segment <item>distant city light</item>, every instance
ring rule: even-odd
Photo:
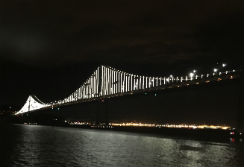
[[[219,70],[216,68],[214,68],[213,71],[216,72]]]
[[[231,128],[230,126],[222,125],[212,125],[202,124],[198,125],[194,124],[160,124],[150,123],[132,122],[127,122],[113,123],[113,122],[108,124],[113,127],[122,127],[146,127],[163,128],[180,128],[197,129],[215,129],[230,130]],[[77,121],[73,122],[67,122],[71,125],[88,125],[92,126],[92,124],[88,122],[82,122]],[[231,132],[231,135],[235,134],[233,133],[235,132]]]

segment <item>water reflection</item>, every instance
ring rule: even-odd
[[[10,158],[1,162],[0,165],[4,164],[8,166],[14,165],[15,166],[68,166],[93,166],[97,167],[104,166],[184,166],[188,167],[197,166],[243,166],[243,159],[242,161],[243,150],[242,143],[219,143],[167,138],[132,133],[95,130],[89,130],[70,128],[39,126],[35,125],[31,126],[18,125],[13,127],[11,131],[14,134],[8,134],[9,140],[14,141],[6,144],[12,145],[13,149],[10,153],[6,150],[1,150],[1,152],[7,153]]]

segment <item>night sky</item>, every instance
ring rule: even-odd
[[[102,64],[112,66],[132,73],[151,75],[162,75],[172,73],[186,72],[190,68],[211,66],[218,62],[226,62],[240,67],[242,60],[243,31],[242,33],[243,5],[242,0],[191,0],[177,1],[173,0],[153,1],[136,0],[130,1],[75,1],[71,0],[63,2],[56,0],[48,1],[42,0],[38,1],[26,0],[0,0],[0,72],[1,82],[0,105],[23,105],[29,94],[35,94],[42,100],[47,102],[65,97],[79,87],[82,83],[98,65]]]

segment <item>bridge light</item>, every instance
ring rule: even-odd
[[[223,62],[222,67],[226,67],[227,65],[228,64],[224,63]]]
[[[194,73],[192,72],[188,74],[190,75],[189,76],[192,78],[194,75]]]

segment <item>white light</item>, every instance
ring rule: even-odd
[[[192,78],[194,75],[194,73],[189,73],[189,76]]]
[[[222,67],[226,67],[226,65],[228,64],[224,63],[223,62]]]
[[[196,73],[198,71],[194,70],[193,69],[193,73]]]
[[[32,96],[30,95],[27,100],[23,107],[17,112],[14,114],[16,115],[24,113],[31,111],[37,110],[43,108],[51,106],[49,105],[51,104],[46,104],[42,102],[38,99],[37,98],[36,96]]]
[[[214,68],[213,71],[216,72],[219,70],[216,68]]]

